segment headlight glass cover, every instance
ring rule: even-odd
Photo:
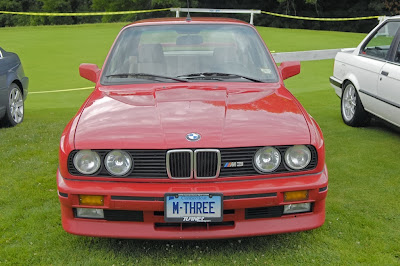
[[[298,170],[305,168],[310,163],[311,159],[311,152],[309,148],[304,145],[295,145],[286,150],[285,155],[285,161],[286,163],[291,169]]]
[[[133,161],[131,157],[127,152],[120,150],[113,150],[106,155],[105,160],[105,166],[109,173],[116,176],[123,176],[125,175],[132,169],[133,165]]]
[[[257,151],[254,157],[254,164],[257,169],[261,172],[271,172],[275,170],[279,167],[281,161],[281,157],[280,153],[276,148],[272,147],[263,147]]]
[[[95,152],[91,150],[80,150],[80,151],[76,153],[73,159],[73,162],[76,169],[83,174],[88,175],[94,174],[100,168],[101,164],[100,156]]]

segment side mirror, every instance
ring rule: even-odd
[[[88,64],[84,63],[79,66],[79,70],[80,76],[91,81],[95,83],[97,82],[100,74],[100,70],[97,65],[93,64]]]
[[[287,62],[282,62],[278,68],[282,75],[283,80],[287,79],[300,73],[300,62],[298,61],[289,61]]]

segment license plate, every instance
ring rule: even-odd
[[[198,222],[221,222],[223,219],[222,215],[223,213],[223,207],[222,194],[217,194],[213,193],[207,194],[175,194],[169,193],[165,195],[165,213],[164,217],[166,222],[193,223]]]

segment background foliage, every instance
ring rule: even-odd
[[[314,17],[353,17],[400,14],[400,2],[396,0],[356,0],[352,1],[342,0],[331,1],[323,0],[249,0],[245,1],[233,0],[204,0],[202,1],[190,1],[191,7],[214,8],[259,9],[276,13]],[[112,11],[143,10],[156,8],[187,7],[186,0],[0,0],[0,10],[7,11],[40,12],[79,12]],[[0,27],[10,26],[33,25],[80,24],[84,23],[130,21],[151,17],[175,16],[172,11],[161,12],[126,15],[75,17],[43,17],[0,14]],[[323,22],[309,21],[281,18],[265,15],[256,15],[254,24],[264,26],[290,28],[298,28],[363,32],[367,32],[378,23],[375,19],[349,22]],[[249,16],[229,14],[230,17],[236,17],[247,21]]]

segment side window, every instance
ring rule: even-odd
[[[397,43],[393,44],[395,45],[394,48],[395,46],[395,50],[394,54],[395,53],[393,61],[396,63],[400,64],[400,43],[398,37],[397,39]]]
[[[382,59],[386,59],[387,55],[388,55],[389,49],[396,33],[400,26],[400,22],[389,22],[379,29],[375,34],[363,48],[360,53]]]

